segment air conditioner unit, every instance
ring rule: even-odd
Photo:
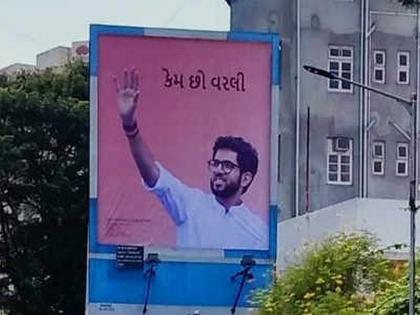
[[[333,141],[333,147],[334,151],[339,152],[345,152],[349,150],[350,148],[350,138],[342,137],[335,137]]]

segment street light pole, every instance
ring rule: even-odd
[[[414,315],[415,301],[415,276],[416,272],[415,267],[415,235],[416,225],[415,221],[416,213],[418,208],[415,203],[416,199],[417,183],[417,171],[416,167],[417,163],[417,112],[416,99],[409,100],[382,90],[371,87],[352,80],[337,76],[329,71],[311,66],[305,64],[303,68],[310,73],[334,80],[339,80],[373,92],[395,100],[401,104],[408,112],[411,118],[410,155],[410,172],[411,176],[410,185],[409,206],[410,214],[410,243],[409,266],[409,315]]]
[[[416,167],[417,163],[417,156],[416,152],[417,146],[417,107],[416,100],[417,99],[413,98],[412,105],[412,117],[411,136],[410,140],[411,144],[411,170],[412,178],[410,182],[410,195],[409,199],[410,219],[410,243],[409,286],[409,315],[415,315],[415,276],[416,272],[415,267],[415,229],[416,231],[415,218],[417,209],[415,201],[416,201],[417,183],[416,184],[417,175],[417,171]]]

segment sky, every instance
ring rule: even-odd
[[[230,17],[230,10],[225,0],[0,0],[0,69],[16,62],[23,63],[36,64],[36,54],[57,46],[71,46],[71,42],[75,41],[88,40],[89,24],[106,24],[151,27],[178,28],[201,30],[208,30],[225,31],[229,29]]]

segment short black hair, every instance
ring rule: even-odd
[[[258,168],[258,154],[255,148],[249,143],[240,137],[228,136],[219,136],[216,140],[213,147],[213,158],[215,157],[216,153],[219,149],[227,149],[237,153],[237,159],[241,174],[245,172],[250,172],[254,177],[257,172]],[[247,191],[249,185],[243,189],[243,193]]]

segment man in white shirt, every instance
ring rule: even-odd
[[[214,145],[212,159],[208,161],[212,194],[205,193],[199,189],[189,187],[174,176],[160,164],[155,162],[152,154],[140,134],[135,115],[139,97],[139,77],[136,69],[129,71],[125,70],[121,86],[116,78],[114,79],[117,95],[119,112],[124,130],[127,136],[132,154],[141,175],[146,188],[156,194],[177,227],[177,247],[194,248],[239,249],[268,250],[268,224],[263,222],[257,215],[246,207],[241,199],[242,194],[246,192],[253,180],[258,168],[258,158],[256,150],[248,143],[239,137],[218,137]]]

